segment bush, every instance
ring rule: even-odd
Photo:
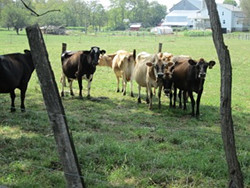
[[[205,36],[211,36],[212,35],[212,31],[210,30],[189,30],[184,32],[184,36],[194,37]]]

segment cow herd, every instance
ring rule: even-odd
[[[79,51],[69,51],[63,52],[61,56],[62,70],[62,83],[61,96],[64,97],[64,91],[65,81],[67,78],[70,89],[70,94],[74,96],[72,85],[73,80],[77,80],[79,87],[79,97],[82,98],[82,79],[86,79],[88,83],[88,91],[87,98],[90,98],[90,92],[91,84],[97,65],[102,66],[108,66],[113,70],[117,80],[117,92],[121,91],[125,96],[127,92],[127,83],[130,82],[130,95],[134,98],[133,85],[134,80],[138,86],[138,103],[141,103],[141,87],[146,88],[146,101],[149,105],[149,109],[152,109],[152,98],[158,88],[158,108],[161,108],[161,93],[163,90],[165,94],[170,97],[170,107],[176,107],[177,89],[179,89],[179,105],[181,108],[183,99],[183,108],[186,109],[186,101],[189,96],[191,103],[193,116],[199,116],[200,99],[203,91],[203,87],[205,80],[207,68],[212,68],[215,64],[214,60],[207,62],[202,58],[197,61],[188,56],[180,55],[175,57],[170,53],[162,53],[150,54],[146,52],[141,52],[136,55],[136,49],[132,52],[128,52],[124,50],[120,50],[113,54],[104,54],[107,52],[95,46],[89,50]],[[29,50],[25,50],[23,54],[19,53],[0,55],[0,93],[10,93],[11,99],[11,112],[15,112],[15,88],[21,89],[21,111],[25,111],[24,99],[30,77],[34,69],[32,58]],[[197,92],[197,99],[194,101],[193,92]],[[122,81],[122,87],[120,91],[120,78]],[[195,104],[196,102],[196,112],[195,109]]]

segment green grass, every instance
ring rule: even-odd
[[[196,59],[202,57],[208,60],[215,60],[217,64],[214,68],[208,71],[200,108],[201,116],[199,120],[190,116],[190,103],[187,111],[169,108],[169,99],[162,95],[162,110],[157,109],[157,97],[153,98],[153,111],[149,111],[144,99],[142,104],[137,104],[137,98],[132,98],[116,92],[116,82],[115,75],[109,67],[98,67],[92,84],[91,95],[95,100],[86,100],[86,81],[83,81],[84,91],[83,101],[68,95],[62,100],[64,106],[70,131],[73,137],[84,179],[88,187],[138,187],[143,188],[148,187],[226,187],[228,182],[227,166],[220,131],[220,68],[213,42],[211,37],[186,37],[182,35],[164,36],[135,35],[127,36],[116,36],[99,34],[91,36],[77,34],[68,36],[61,36],[45,35],[44,38],[51,63],[59,89],[61,89],[60,79],[61,71],[60,61],[61,45],[64,41],[68,46],[68,50],[90,49],[94,45],[99,46],[108,53],[112,53],[120,49],[131,51],[135,48],[137,52],[146,51],[154,54],[158,49],[158,42],[163,43],[163,50],[175,54],[184,54],[189,55]],[[17,113],[10,113],[10,98],[8,94],[0,94],[0,185],[6,185],[10,187],[65,187],[66,185],[55,142],[44,104],[38,79],[34,71],[28,88],[26,98],[27,113],[21,113],[19,108],[20,102],[18,89],[16,101]],[[237,151],[244,177],[245,187],[250,187],[250,97],[249,73],[250,45],[249,41],[234,39],[224,39],[230,51],[233,71],[232,109],[236,138]],[[20,52],[29,47],[25,31],[18,36],[14,31],[0,30],[0,54]],[[73,85],[76,96],[78,95],[78,88],[76,80]],[[137,86],[134,82],[134,91],[137,95]],[[143,98],[145,94],[143,89]]]

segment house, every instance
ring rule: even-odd
[[[141,29],[142,24],[140,23],[133,23],[131,24],[130,25],[130,30],[133,31],[139,31],[140,27]]]
[[[163,24],[167,26],[176,27],[184,27],[192,29],[207,29],[211,28],[210,23],[208,12],[206,5],[205,0],[182,0],[171,8],[169,13],[166,15],[165,20]],[[241,9],[232,5],[226,4],[217,4],[217,8],[222,28],[224,32],[242,31],[246,29],[243,23],[244,17],[245,17]]]

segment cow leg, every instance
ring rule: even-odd
[[[65,75],[62,73],[61,77],[62,89],[61,93],[61,97],[64,97],[64,87],[66,86],[65,81],[66,83],[65,79]]]
[[[158,108],[161,109],[161,96],[162,86],[159,86],[158,93]]]
[[[148,87],[146,87],[146,103],[149,104],[150,102],[148,92]]]
[[[116,76],[117,80],[117,92],[120,92],[119,85],[120,79],[119,81],[119,76]]]
[[[196,105],[196,116],[197,118],[200,114],[199,109],[201,96],[203,91],[202,89],[198,94],[197,96]]]
[[[170,102],[169,106],[172,107],[173,107],[172,103],[172,99],[173,95],[172,91],[170,91],[169,98]]]
[[[141,87],[142,86],[138,85],[138,103],[141,103]]]
[[[82,79],[83,78],[79,77],[78,78],[79,92],[79,98],[82,98]]]
[[[192,91],[190,91],[188,92],[191,100],[192,110],[192,116],[194,116],[195,115],[194,110],[195,102]],[[186,101],[185,100],[185,102],[186,102]]]
[[[73,84],[73,80],[68,80],[70,89],[70,95],[73,96],[74,96],[72,85]]]
[[[183,109],[186,110],[187,97],[186,94],[187,92],[184,90],[182,93],[184,106]]]
[[[24,103],[26,90],[27,90],[27,86],[25,86],[25,87],[21,89],[21,112],[25,112],[25,107]]]
[[[90,75],[90,78],[88,80],[88,93],[87,98],[90,99],[90,92],[91,86],[93,75]]]
[[[124,97],[126,94],[127,81],[125,75],[123,75],[122,80],[123,78],[122,90]]]
[[[179,90],[178,96],[179,98],[179,108],[182,108],[182,90]]]
[[[149,95],[149,108],[151,111],[152,107],[152,102],[153,94],[151,86],[148,85],[147,88]]]
[[[131,78],[130,83],[130,96],[133,97],[134,97],[133,90],[133,82]]]
[[[176,101],[177,89],[178,88],[174,87],[174,102],[173,107],[176,108]]]
[[[11,101],[11,112],[15,112],[16,111],[14,102],[15,100],[16,95],[15,94],[14,90],[13,89],[10,93]]]

